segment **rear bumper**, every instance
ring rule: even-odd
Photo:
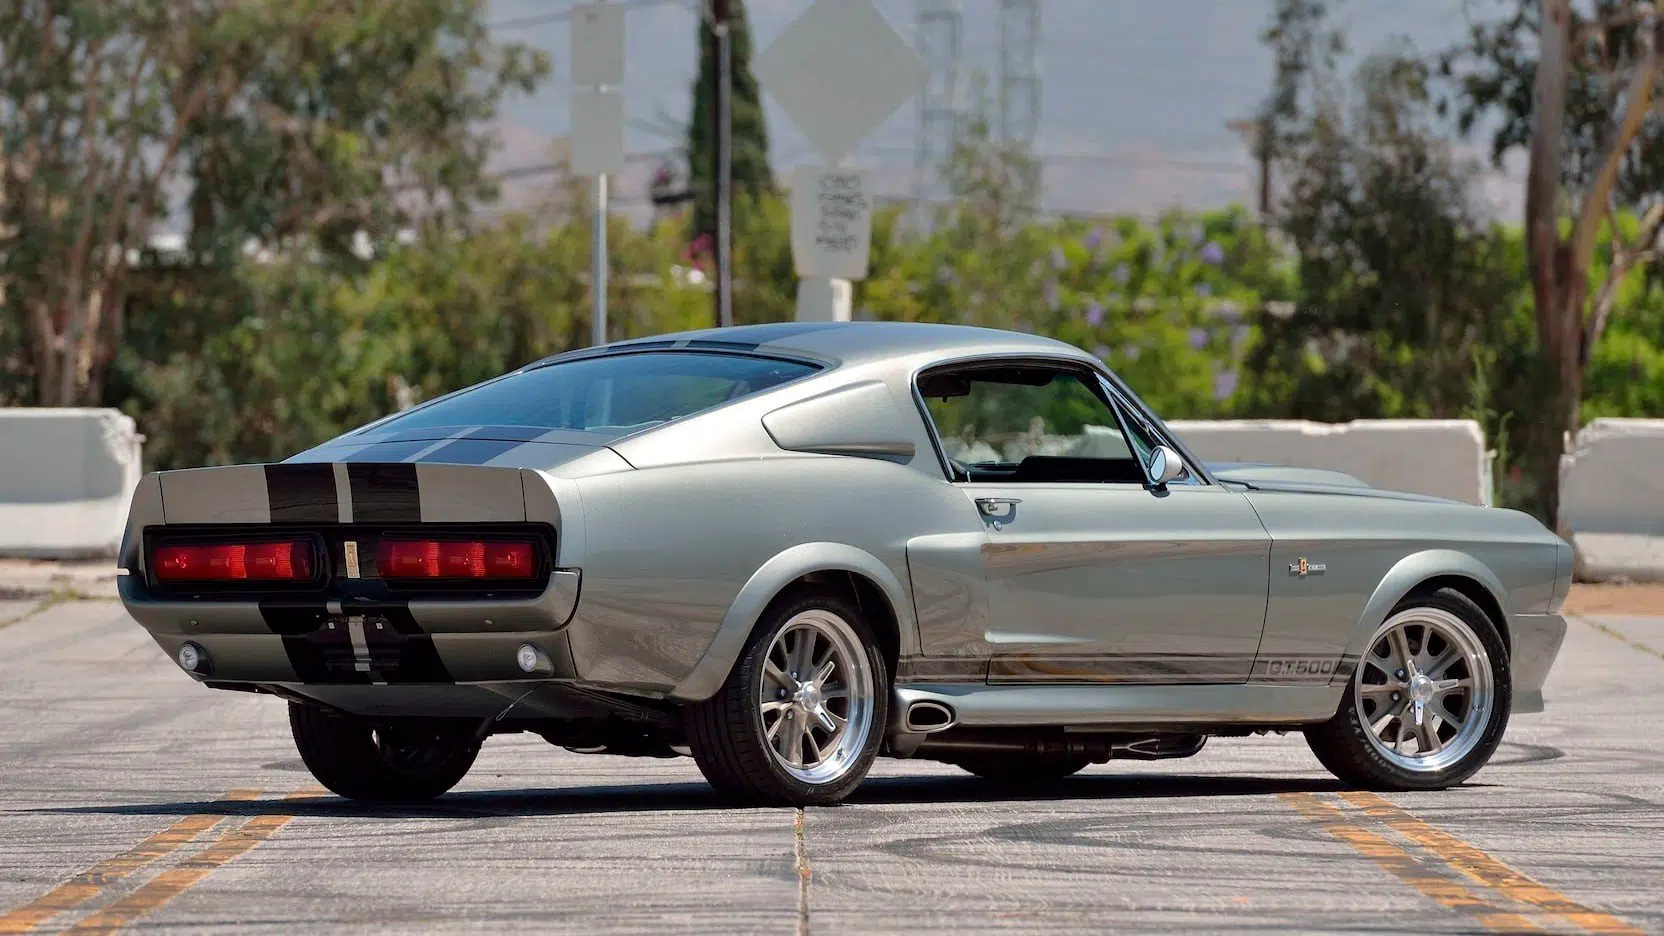
[[[501,682],[516,685],[577,677],[565,628],[575,614],[581,580],[577,570],[557,570],[544,594],[529,600],[412,601],[400,603],[326,601],[308,605],[247,600],[183,601],[158,599],[149,594],[142,579],[129,574],[118,577],[118,590],[126,609],[172,659],[187,641],[206,651],[207,665],[191,676],[212,684],[267,684],[357,687],[376,690],[417,684],[448,685]],[[544,656],[538,671],[527,675],[516,662],[520,646],[534,645]]]
[[[1540,713],[1544,708],[1543,685],[1561,649],[1567,630],[1564,618],[1559,614],[1516,614],[1511,622],[1511,673],[1513,690],[1512,711],[1516,714]]]

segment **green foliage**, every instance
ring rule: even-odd
[[[548,69],[546,58],[522,45],[495,43],[485,30],[483,0],[202,0],[188,3],[141,0],[51,3],[29,0],[0,5],[0,297],[8,321],[22,323],[23,369],[35,385],[28,401],[67,405],[96,400],[132,316],[130,262],[163,225],[188,230],[186,263],[196,284],[230,284],[241,255],[252,242],[269,251],[307,250],[323,264],[359,263],[358,241],[379,250],[405,227],[441,226],[466,214],[494,193],[482,170],[494,143],[482,130],[506,92],[530,89]],[[204,301],[205,334],[244,318],[234,298]],[[16,349],[19,337],[9,325],[0,339]],[[169,217],[184,193],[183,217]]]
[[[590,304],[587,281],[588,243],[586,226],[569,220],[540,234],[519,223],[492,230],[444,236],[390,249],[385,257],[361,270],[330,269],[297,252],[266,263],[243,261],[229,280],[216,283],[215,302],[192,290],[156,290],[154,317],[188,324],[175,334],[140,335],[150,343],[128,345],[119,364],[118,401],[141,421],[148,436],[147,459],[157,468],[279,459],[406,405],[493,377],[539,358],[588,343]],[[610,321],[613,339],[698,327],[708,312],[708,293],[681,283],[673,269],[682,237],[671,223],[641,233],[615,222]]]
[[[1335,93],[1333,81],[1318,71],[1310,111],[1285,124],[1281,161],[1288,193],[1277,207],[1276,224],[1289,237],[1299,264],[1299,300],[1290,311],[1261,315],[1262,340],[1253,348],[1244,408],[1257,415],[1340,421],[1356,418],[1457,416],[1475,400],[1476,362],[1494,359],[1496,310],[1508,308],[1520,289],[1518,258],[1501,234],[1484,224],[1470,197],[1474,170],[1454,159],[1433,126],[1425,65],[1399,52],[1372,57],[1359,69],[1352,94]]]
[[[775,188],[769,161],[769,145],[759,84],[751,68],[753,45],[744,0],[730,0],[729,46],[731,55],[730,135],[731,177],[736,198],[734,207],[736,227],[746,208],[752,205],[738,196],[762,199]],[[694,197],[691,235],[695,241],[705,236],[714,245],[717,226],[717,212],[714,156],[716,140],[714,106],[720,67],[716,41],[704,18],[699,19],[699,70],[693,86],[687,145],[690,187]],[[736,296],[736,318],[740,314]]]
[[[1570,4],[1571,56],[1564,141],[1566,185],[1575,191],[1585,191],[1602,164],[1624,89],[1632,74],[1648,55],[1655,27],[1650,4],[1635,0],[1596,0]],[[1466,41],[1439,57],[1440,71],[1454,79],[1455,93],[1445,105],[1458,115],[1461,132],[1468,133],[1486,117],[1497,118],[1491,140],[1493,158],[1499,166],[1511,151],[1531,146],[1533,121],[1533,84],[1536,77],[1541,0],[1508,0],[1506,13],[1494,19],[1471,21]],[[1619,205],[1630,206],[1653,199],[1664,190],[1664,120],[1645,120],[1627,158],[1621,163],[1615,194]]]
[[[857,302],[867,316],[889,320],[959,322],[1049,335],[1096,353],[1166,417],[1203,418],[1230,412],[1233,380],[1251,336],[1244,316],[1266,302],[1290,299],[1293,287],[1284,257],[1240,208],[1191,216],[1174,213],[1151,223],[1132,219],[1021,221],[1021,199],[1012,195],[1011,180],[1023,178],[1022,164],[989,136],[986,120],[973,119],[949,174],[955,181],[955,209],[941,214],[931,234],[921,242],[891,242],[875,246],[874,275],[864,283]]]

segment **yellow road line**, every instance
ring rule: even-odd
[[[107,886],[128,876],[145,866],[176,851],[219,823],[224,817],[220,815],[201,814],[185,817],[126,852],[99,862],[30,903],[0,915],[0,934],[11,936],[30,932],[58,914],[71,910],[97,897]],[[248,801],[258,796],[259,790],[231,790],[220,801]]]
[[[1309,819],[1319,824],[1333,837],[1347,844],[1405,883],[1443,906],[1476,916],[1479,922],[1488,929],[1500,932],[1535,931],[1541,929],[1525,916],[1498,908],[1458,882],[1429,871],[1406,850],[1382,836],[1349,821],[1342,810],[1310,793],[1282,793],[1278,797]]]
[[[111,934],[140,917],[155,911],[209,875],[215,870],[256,847],[294,819],[295,814],[259,815],[224,833],[207,848],[157,876],[130,894],[81,921],[67,932],[86,934]],[[287,800],[305,799],[322,795],[322,790],[304,790],[288,795]]]
[[[1525,875],[1486,852],[1422,820],[1373,793],[1349,792],[1341,794],[1347,801],[1364,810],[1367,815],[1382,821],[1394,831],[1431,852],[1455,870],[1472,880],[1503,893],[1512,899],[1553,913],[1590,932],[1606,934],[1642,934],[1642,930],[1617,917],[1585,906]]]

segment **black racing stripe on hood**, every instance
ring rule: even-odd
[[[311,463],[281,463],[264,466],[270,521],[274,523],[336,523],[339,519],[339,508],[333,467],[329,464]]]
[[[347,465],[352,501],[354,522],[360,523],[415,523],[421,521],[421,498],[416,466],[412,464],[364,464],[355,463]]]

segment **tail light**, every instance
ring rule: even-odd
[[[384,579],[482,579],[515,580],[536,578],[537,573],[536,550],[529,542],[477,541],[447,541],[382,539],[377,546],[377,572]]]
[[[155,554],[155,574],[159,581],[174,582],[299,581],[311,579],[313,575],[313,549],[306,540],[288,541],[209,544],[203,545],[166,545],[158,547]]]

